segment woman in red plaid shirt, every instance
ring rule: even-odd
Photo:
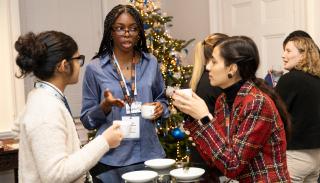
[[[176,90],[173,96],[175,106],[183,112],[193,117],[195,121],[185,123],[185,128],[189,130],[198,150],[209,165],[216,166],[226,177],[243,182],[290,182],[287,166],[286,157],[286,139],[289,133],[290,123],[286,110],[282,102],[275,92],[265,84],[263,80],[256,78],[255,74],[259,65],[259,57],[258,50],[254,42],[250,38],[243,36],[234,36],[223,40],[217,43],[214,48],[211,61],[207,64],[206,68],[209,72],[210,85],[221,87],[224,93],[218,97],[215,106],[215,112],[214,117],[210,114],[204,101],[195,94],[189,97]]]

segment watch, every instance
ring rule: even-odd
[[[211,114],[209,112],[209,114],[200,119],[200,122],[204,125],[208,124],[213,118]]]

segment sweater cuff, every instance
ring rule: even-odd
[[[110,148],[108,143],[102,135],[98,135],[91,141],[82,148],[88,148],[88,155],[92,156],[92,154],[96,154],[96,161],[100,160],[104,154],[108,151],[109,151]]]

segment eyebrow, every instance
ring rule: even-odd
[[[115,25],[126,26],[126,24],[122,23],[115,23]],[[129,27],[132,26],[138,26],[137,23],[133,23],[128,25]]]

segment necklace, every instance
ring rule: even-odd
[[[131,69],[131,65],[133,64],[130,63],[128,64],[122,64],[124,65],[120,68],[123,68],[123,70],[130,70]],[[134,62],[134,56],[132,59],[132,62]]]

